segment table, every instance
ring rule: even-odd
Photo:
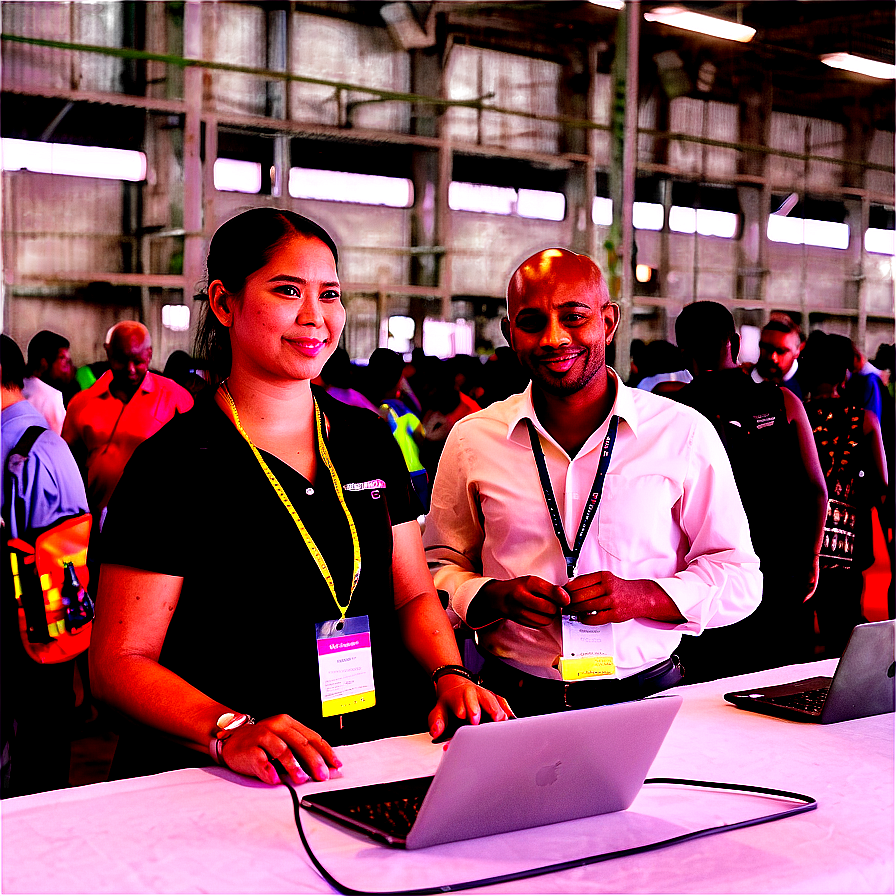
[[[653,852],[475,891],[491,893],[894,893],[894,714],[825,726],[785,721],[740,710],[723,702],[724,691],[832,673],[837,661],[831,660],[674,689],[685,700],[652,768],[651,777],[682,777],[758,785],[813,795],[820,806],[814,811],[758,826],[734,830]],[[312,866],[297,837],[290,795],[284,786],[268,786],[216,768],[187,770],[6,800],[0,806],[2,830],[2,889],[4,893],[333,893]],[[411,852],[389,850],[302,813],[311,843],[323,864],[345,884],[381,890],[476,879],[513,867],[531,867],[595,853],[645,832],[659,840],[678,832],[674,795],[645,788],[627,812]],[[344,776],[324,786],[346,786],[432,773],[443,749],[423,734],[343,747]],[[707,809],[715,821],[727,819],[728,806]],[[298,789],[300,794],[323,786],[313,782]]]

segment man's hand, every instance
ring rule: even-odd
[[[484,585],[471,603],[467,616],[468,624],[475,628],[482,627],[503,617],[530,628],[541,628],[551,623],[558,615],[561,608],[570,604],[570,595],[562,588],[536,576],[532,575],[503,581],[493,580]]]
[[[601,625],[607,623],[620,623],[636,618],[645,618],[676,623],[685,622],[674,603],[662,588],[651,580],[625,580],[605,570],[573,578],[564,588],[572,598],[567,612],[578,615],[580,621],[589,625]]]

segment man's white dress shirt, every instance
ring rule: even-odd
[[[57,434],[61,434],[66,412],[62,392],[46,383],[38,377],[25,377],[23,387],[23,396],[42,414],[49,424],[49,428]]]
[[[460,420],[449,434],[436,476],[424,536],[429,564],[437,587],[448,592],[452,609],[464,621],[471,601],[486,582],[534,574],[561,586],[567,582],[566,563],[546,506],[525,421],[531,418],[538,431],[568,542],[573,543],[592,484],[611,415],[619,415],[620,421],[602,499],[579,556],[578,575],[606,570],[626,579],[650,579],[664,589],[688,622],[678,625],[638,618],[614,626],[617,671],[624,678],[668,659],[685,633],[699,634],[704,628],[722,626],[747,617],[759,604],[763,587],[758,558],[752,548],[748,525],[725,450],[711,424],[699,413],[666,398],[626,387],[611,370],[618,392],[611,414],[572,460],[541,426],[532,407],[531,388]],[[560,679],[556,664],[561,651],[560,620],[538,631],[503,620],[479,631],[480,646],[520,670],[543,677]]]
[[[795,359],[790,368],[782,377],[782,383],[788,383],[795,377],[799,367],[798,359]],[[754,382],[760,383],[769,381],[762,377],[759,373],[755,365],[753,366],[751,373],[751,377]]]

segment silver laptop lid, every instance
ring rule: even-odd
[[[405,844],[409,849],[517,830],[626,809],[634,800],[683,700],[679,695],[667,695],[626,703],[526,718],[503,723],[460,728],[450,743]]]
[[[834,723],[894,711],[896,702],[896,620],[887,620],[880,622],[862,624],[855,627],[836,669],[821,715],[821,723]]]

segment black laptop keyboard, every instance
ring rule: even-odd
[[[777,695],[769,700],[775,704],[810,713],[814,715],[820,715],[829,690],[828,686],[790,695]]]
[[[425,794],[421,794],[413,797],[396,799],[379,803],[356,806],[351,809],[348,814],[354,819],[362,823],[390,833],[398,837],[406,838],[416,819],[423,801]]]

